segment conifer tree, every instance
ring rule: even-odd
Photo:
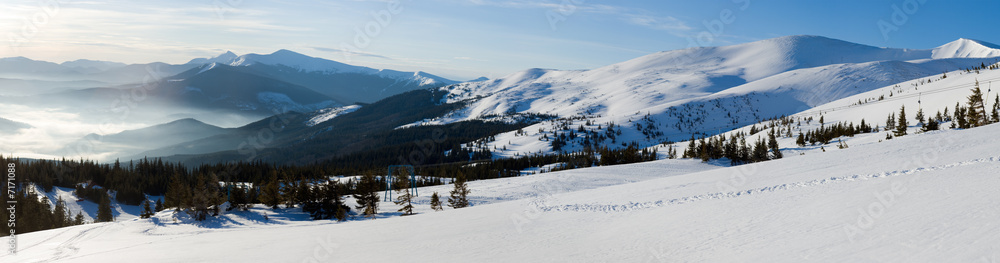
[[[963,107],[961,107],[960,103],[956,102],[956,106],[955,107],[953,120],[956,121],[952,124],[955,129],[954,124],[957,123],[957,128],[959,128],[964,129],[969,128],[968,121],[966,117],[966,109]]]
[[[191,191],[188,185],[184,183],[180,174],[175,173],[171,178],[169,185],[165,194],[165,207],[173,207],[177,211],[185,210],[190,207]]]
[[[150,202],[150,201],[146,200],[148,201],[143,202],[143,209],[141,213],[140,214],[140,218],[144,219],[151,218],[155,213],[151,207]]]
[[[378,192],[380,188],[378,181],[375,175],[370,172],[366,172],[361,178],[359,182],[357,183],[355,193],[353,196],[357,203],[356,208],[361,211],[363,215],[370,218],[374,218],[378,212],[379,198]]]
[[[285,203],[286,208],[294,208],[298,200],[297,199],[298,195],[297,191],[299,188],[294,179],[290,175],[286,174],[282,177],[284,178],[284,182],[281,188],[281,198]]]
[[[54,227],[62,227],[71,225],[70,215],[68,211],[64,200],[63,200],[60,195],[57,199],[54,211],[53,210]]]
[[[930,119],[929,119],[927,124],[923,127],[923,131],[925,132],[930,131],[939,130],[939,120],[935,119],[936,118],[932,118]]]
[[[75,225],[81,225],[85,223],[84,221],[84,217],[81,210],[81,212],[77,212],[79,213],[75,216],[73,223]]]
[[[403,212],[403,215],[413,215],[413,206],[411,201],[412,197],[410,189],[411,183],[406,173],[396,173],[396,178],[395,185],[396,191],[398,195],[397,200],[393,202],[397,205],[404,205],[396,212]]]
[[[804,147],[806,143],[805,142],[804,136],[801,130],[796,141],[796,144],[801,147]]]
[[[431,205],[432,210],[439,211],[443,210],[441,201],[437,192],[434,192],[431,197],[430,205]]]
[[[773,159],[780,159],[784,157],[780,151],[780,148],[776,139],[775,135],[773,133],[769,135],[768,147],[772,152]]]
[[[985,122],[986,112],[982,93],[977,80],[970,96],[968,96],[968,111],[966,115],[967,119],[967,124],[971,127],[975,127],[982,126]]]
[[[894,113],[891,113],[888,117],[886,121],[886,125],[885,130],[887,131],[895,129],[895,125],[896,121]]]
[[[264,185],[261,190],[260,200],[264,205],[273,209],[278,209],[278,205],[282,203],[280,189],[276,171],[272,171],[269,179]]]
[[[200,174],[197,179],[196,190],[193,194],[191,200],[191,207],[188,212],[196,221],[203,221],[210,215],[218,215],[218,205],[225,200],[221,194],[218,186],[219,181],[214,173],[209,173],[208,175]]]
[[[994,123],[999,122],[1000,122],[1000,94],[998,94],[995,101],[994,105],[992,109],[992,113],[991,115]]]
[[[896,125],[896,129],[894,133],[895,137],[903,136],[907,134],[908,122],[905,115],[905,106],[906,105],[902,106],[898,117],[898,122]]]
[[[109,222],[114,221],[114,217],[112,211],[110,203],[110,198],[105,193],[99,202],[97,218],[96,222]]]
[[[918,111],[916,115],[916,121],[918,121],[918,124],[923,126],[924,125],[926,124],[925,119],[924,112],[923,114],[922,108],[918,108]]]
[[[453,183],[454,187],[452,191],[450,192],[450,196],[448,200],[449,206],[456,209],[470,206],[467,197],[467,196],[471,191],[467,188],[466,177],[463,173],[459,171]]]
[[[155,212],[159,212],[164,210],[165,209],[162,201],[162,197],[161,199],[157,199],[155,203],[155,209],[154,207]]]

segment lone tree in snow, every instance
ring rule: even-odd
[[[143,202],[143,209],[141,213],[140,214],[140,218],[144,219],[151,218],[155,213],[152,208],[150,204],[150,201],[147,200]]]
[[[394,203],[398,205],[402,205],[404,206],[397,211],[399,212],[403,212],[403,215],[413,215],[412,195],[410,191],[410,185],[411,183],[406,173],[397,173],[396,178],[395,185],[396,191],[399,195]]]
[[[432,209],[436,211],[440,211],[443,210],[441,201],[439,196],[437,192],[434,192],[431,197],[431,199],[430,204]]]
[[[975,82],[975,86],[972,90],[973,94],[968,97],[968,111],[966,115],[967,121],[969,127],[976,127],[981,126],[987,123],[986,118],[986,111],[982,92],[981,91],[978,80]]]
[[[356,200],[357,204],[356,208],[361,211],[363,215],[370,218],[374,218],[378,211],[379,197],[378,193],[380,186],[377,179],[374,174],[367,172],[361,178],[356,187],[356,192],[353,196]]]
[[[448,201],[449,205],[447,205],[456,209],[470,206],[466,195],[471,192],[468,188],[466,182],[466,178],[464,173],[459,172],[454,181],[454,189],[450,192],[450,196]]]
[[[907,134],[908,122],[905,115],[905,106],[906,105],[902,106],[900,112],[898,116],[898,122],[896,125],[896,129],[894,133],[895,137],[903,136]]]

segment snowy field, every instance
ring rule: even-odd
[[[689,160],[665,160],[636,164],[582,169],[513,178],[471,182],[473,207],[435,212],[426,204],[431,191],[446,195],[449,186],[422,187],[416,216],[399,217],[394,204],[382,203],[383,216],[375,220],[354,219],[346,222],[308,221],[303,213],[256,208],[248,212],[229,213],[198,224],[165,210],[152,219],[125,220],[113,223],[92,224],[19,235],[17,255],[1,254],[0,262],[16,262],[388,262],[822,262],[998,262],[1000,254],[1000,199],[996,196],[1000,187],[999,124],[972,129],[941,131],[906,136],[879,143],[861,144],[847,149],[792,155],[780,160],[735,167],[721,167]]]

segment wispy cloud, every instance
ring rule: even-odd
[[[386,56],[365,52],[346,50],[337,48],[317,47],[310,47],[311,49],[323,52],[338,53],[342,53],[340,54],[346,53],[353,56],[360,56],[365,57],[378,58],[388,60],[394,60],[394,59]]]

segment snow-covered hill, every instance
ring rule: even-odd
[[[0,253],[0,260],[15,262],[120,262],[144,257],[151,262],[229,261],[304,262],[382,262],[399,260],[423,262],[519,262],[528,261],[613,262],[704,262],[743,261],[794,262],[813,261],[992,262],[1000,259],[1000,223],[1000,200],[993,198],[1000,181],[993,171],[1000,169],[1000,155],[995,151],[1000,124],[967,130],[951,130],[911,135],[880,143],[858,145],[845,149],[788,156],[784,159],[736,167],[720,167],[689,160],[664,160],[646,163],[582,169],[513,178],[469,182],[474,207],[438,212],[428,209],[428,193],[448,191],[448,186],[421,187],[416,216],[394,217],[395,204],[381,203],[382,216],[375,220],[355,219],[347,222],[309,221],[293,211],[256,208],[248,212],[231,212],[197,225],[182,214],[175,217],[169,209],[150,219],[119,218],[118,222],[85,225],[18,235],[18,254]]]
[[[550,114],[569,119],[575,118],[572,122],[538,124],[528,128],[528,138],[498,137],[495,146],[510,149],[499,156],[549,151],[544,143],[534,143],[544,136],[552,136],[555,129],[566,132],[581,125],[590,130],[613,123],[624,129],[622,139],[614,141],[610,145],[633,141],[647,145],[687,139],[693,134],[711,134],[751,124],[763,119],[792,114],[828,102],[904,81],[995,62],[993,45],[966,40],[959,40],[931,50],[914,50],[871,47],[817,36],[790,36],[731,46],[699,48],[662,52],[591,70],[571,71],[531,69],[493,80],[452,85],[442,88],[450,93],[447,102],[467,101],[469,106],[441,118],[422,121],[416,124],[439,124],[472,119],[528,113]],[[642,128],[636,124],[645,119]]]

